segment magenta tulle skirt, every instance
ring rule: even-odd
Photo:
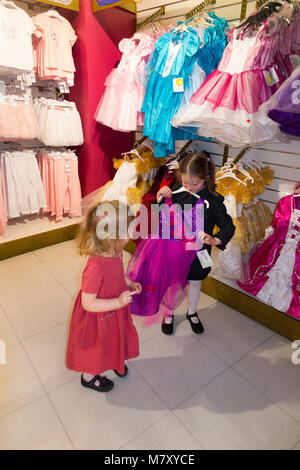
[[[190,269],[190,265],[196,257],[196,250],[186,250],[186,242],[178,240],[148,239],[141,242],[136,250],[129,263],[126,274],[132,281],[141,283],[143,290],[140,295],[134,295],[131,305],[131,313],[135,315],[143,316],[147,317],[147,323],[153,323],[161,320],[163,316],[168,316],[180,305],[187,295],[187,277]]]

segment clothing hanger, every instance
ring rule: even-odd
[[[147,136],[143,136],[142,138],[135,142],[133,148],[136,149],[145,141],[146,141],[148,137]]]
[[[172,194],[177,194],[182,192],[186,192],[194,196],[199,199],[201,198],[198,194],[194,193],[193,193],[189,191],[185,188],[183,186],[177,190],[172,192]]]
[[[253,178],[251,176],[245,169],[243,165],[244,162],[241,162],[240,159],[244,156],[247,149],[243,149],[238,155],[235,159],[231,158],[229,158],[220,170],[222,171],[223,169],[225,170],[223,175],[217,178],[218,179],[225,177],[234,170],[237,170],[243,174],[249,179],[253,182]]]
[[[198,199],[202,199],[200,198],[202,197],[197,194],[189,191],[182,186],[182,187],[177,190],[172,192],[172,194],[176,194],[184,192],[186,192],[192,195],[193,196],[194,196]],[[206,204],[207,210],[209,207],[209,202],[206,200],[204,200],[205,206]]]
[[[246,182],[245,182],[241,180],[233,173],[234,167],[231,167],[231,168],[228,166],[225,171],[222,175],[217,177],[216,180],[216,181],[220,180],[224,178],[231,178],[241,183],[246,186],[247,186]],[[230,161],[226,163],[225,166],[226,168],[226,165],[233,164],[233,162],[230,162]]]
[[[134,154],[135,155],[144,162],[144,160],[140,155],[137,149],[133,149],[128,152],[121,153],[121,156],[124,155],[129,157],[130,159],[130,154]]]
[[[251,177],[251,175],[243,168],[243,164],[241,161],[238,165],[237,163],[237,170],[246,176],[246,182],[249,179],[253,185],[254,181],[253,177]]]

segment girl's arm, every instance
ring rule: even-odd
[[[124,291],[118,298],[108,299],[101,299],[97,298],[96,292],[95,294],[86,293],[82,292],[81,296],[81,300],[83,309],[89,312],[95,312],[95,313],[112,311],[123,307],[131,303],[133,294],[129,291]]]

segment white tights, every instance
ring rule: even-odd
[[[189,281],[189,305],[188,314],[191,315],[197,312],[197,308],[200,297],[201,289],[201,281]]]
[[[189,301],[188,314],[191,315],[197,312],[197,308],[200,296],[201,290],[201,281],[189,281]],[[174,311],[173,314],[164,318],[164,322],[168,324],[172,323],[173,319]],[[197,317],[193,317],[195,318],[191,318],[191,321],[195,323],[199,323]]]

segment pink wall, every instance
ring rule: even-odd
[[[85,144],[77,149],[77,154],[79,158],[79,170],[82,188],[83,196],[103,185],[114,176],[114,171],[112,161],[113,157],[119,157],[121,153],[130,149],[132,145],[132,134],[116,132],[105,126],[98,124],[93,118],[100,99],[105,89],[104,84],[106,77],[119,61],[121,56],[116,44],[124,37],[130,37],[134,32],[134,14],[116,7],[98,12],[93,14],[90,0],[81,0],[79,14],[72,23],[78,37],[73,50],[76,69],[75,80],[75,86],[71,88],[70,99],[75,101],[81,115],[85,140]],[[64,16],[68,16],[64,10]]]

